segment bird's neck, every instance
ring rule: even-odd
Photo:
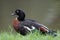
[[[17,17],[18,21],[24,21],[26,19],[23,17]]]

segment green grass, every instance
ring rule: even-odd
[[[0,40],[60,40],[60,31],[57,32],[57,36],[55,37],[54,37],[51,35],[41,35],[36,29],[34,33],[29,33],[28,35],[24,36],[23,36],[18,33],[13,32],[13,30],[9,24],[9,26],[10,32],[0,32]]]
[[[36,32],[28,34],[29,35],[23,36],[18,33],[14,34],[14,33],[2,32],[0,34],[0,40],[60,40],[60,32],[56,33],[59,35],[55,37],[54,37],[51,35],[44,35],[38,34],[40,33],[36,31]]]

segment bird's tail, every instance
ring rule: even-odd
[[[57,31],[51,30],[46,27],[47,26],[43,26],[38,29],[43,33],[41,34],[46,34],[46,33],[55,37],[56,35],[57,37]]]
[[[50,29],[48,33],[47,31],[48,34],[54,36],[54,37],[57,36],[57,31],[51,30]]]

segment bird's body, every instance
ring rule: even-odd
[[[25,19],[24,21],[20,21],[16,18],[13,20],[13,26],[14,28],[17,32],[20,32],[20,29],[22,29],[23,28],[29,31],[35,30],[36,29],[43,32],[48,32],[49,29],[47,27],[35,21],[35,20],[31,20],[31,19]],[[21,27],[22,27],[22,28]]]
[[[25,14],[21,9],[20,11],[19,9],[15,11],[15,15],[18,15],[18,17],[16,17],[13,21],[13,26],[16,31],[22,35],[26,35],[28,30],[29,32],[35,30],[36,29],[42,32],[43,33],[51,33],[49,29],[45,26],[42,24],[41,24],[38,22],[34,20],[30,19],[25,19]]]

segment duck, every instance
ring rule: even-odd
[[[36,29],[38,30],[43,34],[47,33],[50,34],[54,33],[56,31],[53,31],[46,27],[45,25],[41,24],[35,20],[30,19],[26,19],[25,16],[26,16],[24,11],[20,9],[17,9],[13,12],[15,13],[10,14],[13,16],[17,15],[17,17],[13,19],[13,23],[12,23],[14,28],[16,31],[17,32],[21,34],[22,35],[27,35],[28,33],[29,32],[30,32]],[[56,34],[55,35],[56,37]]]

